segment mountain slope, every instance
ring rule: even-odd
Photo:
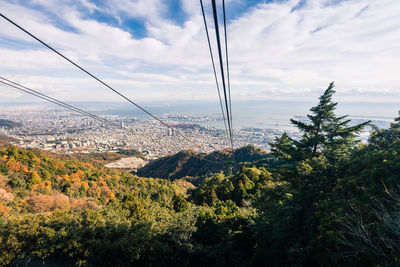
[[[11,211],[18,212],[25,210],[33,212],[45,212],[57,209],[77,209],[96,208],[109,202],[133,193],[143,198],[156,198],[170,201],[174,195],[183,193],[189,185],[176,182],[171,182],[164,179],[141,178],[128,172],[110,169],[102,166],[101,160],[96,158],[90,161],[84,161],[75,155],[59,155],[37,149],[26,149],[13,146],[3,141],[0,145],[0,216],[7,214]],[[90,155],[85,155],[86,159],[90,159]]]
[[[17,122],[12,121],[4,119],[0,119],[0,127],[11,128],[17,127],[21,126],[21,124]]]
[[[151,162],[142,168],[138,170],[138,175],[145,177],[158,177],[176,179],[188,176],[194,177],[222,171],[226,171],[231,168],[237,169],[243,162],[252,162],[269,157],[268,153],[264,150],[251,145],[234,150],[227,149],[220,151],[216,151],[209,154],[199,153],[189,150],[166,156]]]

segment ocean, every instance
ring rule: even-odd
[[[257,100],[250,101],[232,101],[233,128],[237,130],[247,128],[292,129],[293,127],[290,123],[290,118],[300,119],[305,117],[309,113],[309,109],[317,104],[317,101],[309,101]],[[177,115],[188,116],[186,123],[196,123],[201,125],[210,126],[222,129],[224,128],[219,101],[191,101],[181,100],[183,101],[153,102],[138,103],[142,106],[155,115],[172,122],[182,122],[182,119],[176,120]],[[349,115],[351,119],[358,121],[372,120],[380,127],[386,128],[394,118],[398,116],[398,112],[400,109],[400,103],[376,103],[354,102],[340,102],[337,107],[336,111],[337,115]],[[126,102],[69,102],[71,104],[98,115],[128,118],[145,119],[150,117],[136,107]],[[0,111],[24,110],[28,111],[30,106],[34,110],[62,109],[61,107],[41,102],[33,103],[0,103]]]
[[[290,124],[290,118],[299,119],[304,118],[310,111],[308,110],[318,102],[283,101],[273,100],[267,101],[262,100],[258,101],[242,101],[232,102],[233,129],[254,128],[285,129],[290,129],[294,127]],[[172,114],[183,114],[195,117],[209,117],[209,120],[195,123],[223,129],[224,125],[222,118],[220,104],[217,102],[194,102],[193,102],[145,103],[145,108],[154,114],[166,118]],[[336,112],[338,116],[349,115],[350,119],[358,121],[372,120],[377,126],[386,128],[393,119],[398,116],[398,112],[400,109],[400,103],[371,103],[349,102],[343,102],[338,104]],[[128,118],[135,118],[142,119],[150,117],[133,106],[125,103],[118,103],[103,105],[99,103],[96,107],[92,107],[93,111],[99,114],[103,114],[121,116]],[[215,118],[220,118],[220,120],[215,120]]]

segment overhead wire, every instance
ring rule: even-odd
[[[225,0],[222,0],[223,16],[224,33],[225,49],[226,69],[227,76],[228,94],[229,110],[230,116],[231,122],[230,120],[232,132],[232,150],[233,148],[233,118],[232,114],[231,95],[230,76],[229,64],[228,49],[227,29],[226,19],[226,15]],[[234,153],[232,153],[232,164],[236,161]]]
[[[27,30],[12,20],[1,13],[0,12],[0,17],[2,17],[10,23],[34,39],[39,42],[46,47],[76,67],[94,79],[123,98],[156,120],[163,125],[168,128],[175,129],[173,126],[168,124],[147,110],[127,97],[105,82],[90,72],[73,61],[54,48],[43,41]],[[178,131],[177,132],[178,134],[189,141],[194,142]]]
[[[13,25],[31,37],[55,53],[88,75],[103,85],[135,106],[154,119],[163,125],[168,128],[174,129],[176,128],[166,123],[150,112],[124,95],[108,84],[84,68],[79,65],[45,42],[40,39],[36,36],[12,20],[4,15],[5,14],[0,13],[0,16]],[[3,83],[20,90],[25,91],[24,89],[2,82]],[[189,138],[177,131],[178,134],[184,138],[192,142]],[[231,137],[231,135],[229,117],[228,120],[228,126]],[[225,83],[224,81],[224,92],[226,95]],[[46,99],[45,100],[51,102],[54,100]],[[230,138],[231,144],[232,146],[232,138]],[[33,92],[29,92],[30,94],[34,94]],[[227,102],[226,97],[225,98],[225,102]],[[228,109],[228,105],[226,104],[227,109]],[[35,95],[41,98],[39,95]],[[227,115],[229,114],[228,110]],[[203,146],[203,144],[200,145]]]
[[[95,117],[97,119],[102,120],[102,121],[110,124],[114,124],[114,125],[119,127],[119,125],[108,120],[91,113],[88,112],[77,107],[71,105],[62,101],[58,100],[40,92],[17,83],[5,78],[0,76],[0,79],[4,80],[19,87],[23,88],[34,93],[42,96],[51,100],[59,103],[64,106],[64,107],[73,109],[78,112],[91,117]]]
[[[122,128],[121,126],[113,122],[98,116],[71,105],[64,102],[51,97],[22,85],[0,76],[0,84],[6,85],[15,89],[22,91],[26,93],[37,97],[52,103],[63,107],[70,110],[81,114],[92,118],[101,122],[110,124],[117,127]],[[223,164],[227,163],[227,161],[223,161],[211,160],[204,158],[203,158],[199,160],[202,160],[210,162]]]
[[[219,28],[218,16],[217,11],[216,2],[215,0],[211,0],[214,20],[215,28],[217,43],[219,59],[220,67],[221,71],[222,83],[223,87],[224,95],[226,110],[226,115],[228,119],[228,125],[230,136],[230,140],[231,146],[233,149],[233,141],[231,124],[229,107],[228,102],[226,86],[224,69],[223,62],[221,44]]]
[[[150,116],[159,122],[163,125],[169,128],[175,128],[170,125],[166,123],[150,112],[121,93],[105,82],[90,72],[73,61],[40,39],[30,32],[19,25],[18,24],[1,13],[0,12],[0,16],[30,36],[34,39],[42,44],[67,61],[91,77],[99,82],[103,85],[129,102]]]
[[[47,101],[63,107],[89,117],[93,118],[93,119],[101,121],[101,122],[110,124],[119,127],[121,126],[117,124],[106,119],[100,117],[96,115],[85,111],[66,103],[51,97],[32,89],[26,87],[2,77],[0,77],[0,83],[3,83],[2,84],[24,92],[32,95]]]
[[[48,96],[35,90],[28,88],[17,83],[11,81],[2,77],[0,77],[0,84],[6,85],[15,89],[22,91],[26,93],[37,97],[47,101],[63,107],[72,111],[73,111],[100,121],[104,123],[107,123],[118,127],[121,128],[121,126],[115,123],[91,113],[85,111],[71,105]],[[201,158],[200,160],[210,162],[222,164],[224,164],[228,163],[227,161],[211,160],[205,158]]]
[[[200,0],[201,9],[203,17],[204,24],[209,48],[213,70],[214,75],[216,83],[217,90],[222,114],[224,123],[224,126],[226,131],[228,142],[230,142],[230,139],[227,124],[226,120],[225,113],[222,102],[220,90],[218,79],[215,66],[214,57],[212,50],[209,34],[206,18],[204,10],[203,2],[204,1]]]
[[[227,30],[226,17],[225,0],[222,0],[223,13],[224,29],[225,50],[226,64],[227,79],[228,89],[228,95],[229,109],[231,122],[232,132],[233,130],[233,118],[232,114],[231,95],[230,77],[229,62],[228,51]]]

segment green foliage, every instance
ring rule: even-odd
[[[369,252],[367,247],[359,247],[359,251],[351,256],[340,238],[349,231],[343,223],[354,208],[362,216],[366,225],[378,225],[379,221],[372,211],[371,199],[379,200],[385,196],[385,192],[398,186],[400,168],[398,154],[400,152],[398,128],[399,118],[392,125],[390,129],[384,130],[375,129],[372,133],[368,145],[357,145],[357,134],[368,122],[354,126],[347,126],[350,121],[343,117],[338,117],[333,113],[337,104],[332,102],[333,86],[332,83],[321,97],[319,104],[311,109],[312,114],[308,116],[309,122],[291,120],[303,134],[300,140],[294,140],[285,134],[278,138],[272,146],[272,151],[275,156],[287,162],[274,169],[273,173],[276,178],[283,182],[271,190],[267,188],[261,193],[255,204],[259,212],[258,224],[260,236],[260,245],[255,252],[253,261],[255,265],[265,262],[269,265],[299,265],[303,266],[336,265],[346,265],[353,262],[362,265],[375,265],[382,262]]]
[[[368,145],[363,145],[354,150],[351,158],[343,163],[340,169],[341,176],[335,189],[342,194],[345,194],[348,198],[352,198],[355,194],[360,201],[366,202],[372,198],[378,200],[386,194],[388,189],[398,192],[400,168],[400,120],[398,117],[389,129],[376,129],[371,133]]]
[[[189,204],[186,200],[182,195],[176,195],[178,196],[174,196],[172,200],[173,204],[173,209],[178,212],[181,212],[187,210],[189,208]]]
[[[222,173],[216,174],[206,179],[193,193],[193,198],[197,204],[202,205],[206,204],[210,206],[215,206],[220,200],[223,201],[231,200],[239,206],[250,206],[252,201],[259,193],[262,188],[267,187],[272,187],[276,185],[277,181],[274,181],[271,175],[265,168],[247,167],[242,166],[242,168],[236,173],[227,177]]]
[[[219,203],[214,213],[212,209],[205,209],[200,212],[196,223],[197,231],[193,233],[193,240],[202,249],[197,251],[195,260],[194,262],[196,266],[212,265],[213,266],[242,266],[247,265],[252,253],[253,248],[256,244],[254,229],[254,218],[257,216],[250,210],[245,210],[237,208],[235,204],[230,200],[225,203]]]
[[[49,216],[41,215],[27,215],[16,217],[10,217],[0,230],[2,241],[0,247],[0,254],[1,264],[8,264],[18,257],[27,259],[32,258],[40,258],[46,261],[49,257],[56,258],[61,262],[69,262],[79,266],[96,265],[105,266],[129,266],[133,265],[150,266],[162,266],[171,262],[172,251],[181,251],[186,254],[184,247],[193,229],[194,220],[186,214],[175,219],[171,217],[164,222],[150,221],[136,222],[126,219],[124,212],[106,209],[98,211],[88,211],[78,214],[66,212],[56,212]],[[188,243],[187,249],[191,248]]]
[[[273,155],[266,155],[252,146],[233,151],[228,150],[207,155],[183,152],[156,162],[156,174],[164,165],[166,178],[179,177],[188,173],[202,176],[196,178],[178,180],[143,178],[127,172],[111,170],[101,166],[99,158],[87,163],[75,157],[61,156],[36,150],[28,150],[7,145],[0,148],[0,265],[18,264],[25,265],[31,260],[51,264],[66,263],[78,266],[338,266],[399,266],[399,237],[400,125],[400,117],[387,129],[373,128],[368,144],[357,144],[357,133],[365,124],[349,127],[347,118],[334,115],[336,104],[332,102],[333,88],[332,83],[321,97],[319,104],[311,109],[310,122],[292,121],[303,133],[301,140],[294,140],[285,134],[277,138],[272,147]],[[226,168],[206,163],[203,158],[228,159],[234,154],[240,163],[233,166],[232,173],[223,172]],[[197,181],[194,185],[187,181]]]
[[[292,160],[294,154],[295,156],[296,152],[296,149],[293,144],[294,141],[289,136],[286,132],[279,137],[275,137],[275,141],[271,146],[271,151],[276,157],[281,158],[287,160]]]
[[[370,121],[353,126],[349,126],[350,120],[345,116],[337,117],[334,112],[338,103],[332,102],[332,97],[335,92],[333,89],[334,83],[332,82],[319,99],[318,105],[311,108],[311,114],[307,115],[309,122],[291,119],[291,123],[299,129],[302,134],[300,141],[291,139],[288,135],[283,135],[275,140],[277,141],[271,144],[272,150],[276,156],[295,161],[299,161],[323,155],[331,161],[333,161],[344,156],[348,153],[349,149],[357,144],[356,136]]]
[[[9,146],[0,149],[0,165],[6,178],[6,187],[16,195],[16,200],[3,208],[6,212],[0,212],[1,216],[8,216],[1,220],[0,239],[0,266],[12,263],[23,264],[36,259],[49,263],[66,262],[79,266],[106,265],[129,266],[133,265],[153,266],[177,265],[182,266],[195,265],[204,260],[220,265],[228,262],[243,263],[250,255],[251,248],[245,256],[240,252],[234,252],[240,248],[240,240],[250,239],[254,242],[250,227],[255,212],[241,210],[234,202],[228,199],[220,203],[214,191],[215,207],[206,209],[189,203],[184,197],[186,190],[179,181],[174,182],[164,179],[140,178],[127,172],[111,170],[64,156],[60,157],[56,155]],[[202,210],[211,214],[213,225],[222,234],[216,239],[218,244],[206,245],[196,240],[201,240],[200,235],[192,236],[197,232],[207,232],[208,226],[202,224]],[[226,190],[234,191],[234,183],[229,181]],[[219,249],[224,256],[222,261],[215,252]],[[250,182],[246,180],[246,185],[250,188]]]
[[[41,182],[41,178],[36,171],[33,171],[30,176],[30,179],[27,181],[31,184],[39,184]]]

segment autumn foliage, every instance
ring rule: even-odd
[[[183,152],[155,161],[144,169],[147,174],[167,175],[163,179],[139,177],[129,172],[107,169],[99,163],[99,159],[88,162],[81,161],[78,156],[59,155],[0,144],[0,266],[28,265],[32,262],[60,265],[91,266],[400,266],[399,220],[400,208],[400,117],[395,120],[388,129],[373,128],[367,144],[358,143],[357,133],[365,124],[350,126],[349,121],[334,114],[335,103],[331,103],[332,84],[320,99],[320,104],[311,110],[310,122],[292,121],[303,132],[299,139],[293,139],[287,134],[278,137],[272,145],[273,153],[267,154],[250,146],[233,151],[227,150],[206,155]],[[233,155],[237,162],[222,167],[207,160],[215,159],[226,160]]]

